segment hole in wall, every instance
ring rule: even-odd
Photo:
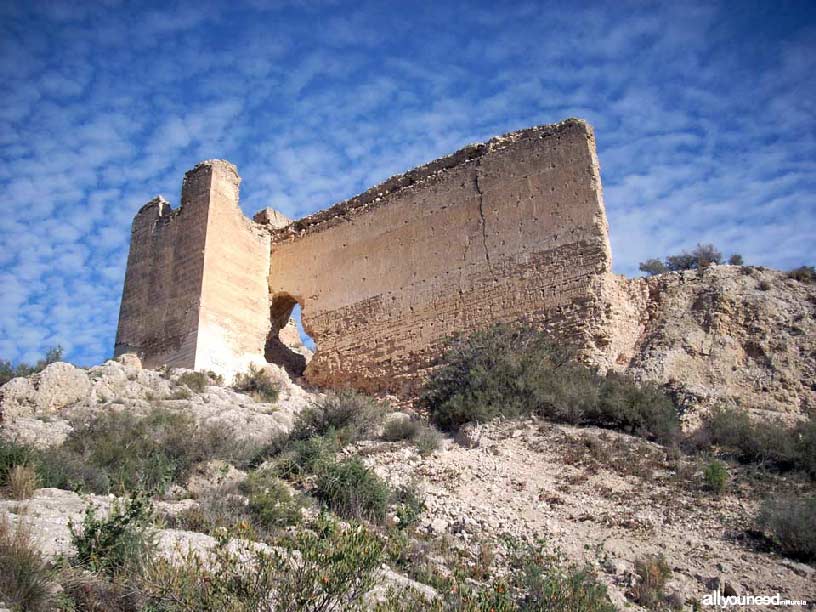
[[[292,377],[298,377],[302,375],[316,348],[315,341],[303,330],[301,316],[301,305],[290,294],[278,294],[271,299],[270,306],[270,314],[271,326],[265,349],[265,357],[267,362],[276,364],[284,368]]]

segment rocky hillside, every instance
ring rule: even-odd
[[[620,367],[642,380],[651,380],[667,385],[689,412],[693,423],[696,412],[718,404],[736,405],[758,416],[782,416],[792,420],[816,411],[816,284],[800,282],[782,272],[756,267],[716,266],[698,271],[668,273],[649,278],[621,279],[615,317],[618,334],[628,340],[617,361]]]

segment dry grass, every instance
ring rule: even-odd
[[[0,521],[0,597],[10,609],[38,611],[52,610],[55,603],[51,570],[33,546],[29,529],[22,524],[12,527],[4,516]]]
[[[30,498],[39,486],[39,478],[34,468],[27,465],[16,465],[10,471],[8,475],[8,488],[12,498],[20,500]]]

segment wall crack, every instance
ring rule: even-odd
[[[483,194],[479,182],[480,162],[478,159],[475,164],[474,183],[474,187],[479,199],[479,211],[481,228],[482,240],[486,263],[487,262],[490,266],[491,262],[487,245],[486,218],[484,212],[484,207]]]

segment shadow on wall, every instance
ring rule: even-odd
[[[307,335],[302,326],[301,315],[301,306],[290,294],[278,294],[271,300],[270,309],[271,328],[265,347],[265,357],[267,362],[282,366],[293,377],[301,377],[304,371],[316,349],[313,339]]]

